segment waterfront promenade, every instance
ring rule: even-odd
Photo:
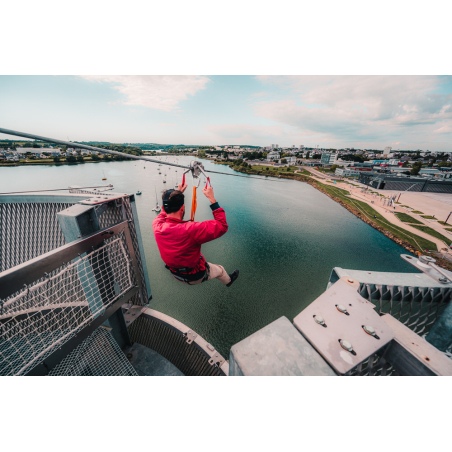
[[[340,181],[334,178],[336,185],[329,175],[316,170],[310,167],[302,167],[311,173],[311,177],[320,182],[345,190],[349,191],[351,199],[355,199],[366,203],[382,216],[389,223],[410,233],[426,239],[436,244],[437,250],[430,251],[436,251],[443,255],[442,250],[449,247],[452,242],[452,235],[451,231],[447,231],[446,227],[434,220],[425,218],[421,215],[434,216],[443,222],[452,210],[452,195],[432,193],[402,193],[400,200],[401,204],[395,204],[395,210],[392,206],[384,205],[384,200],[400,192],[380,190],[373,189],[366,192],[362,192],[368,187],[358,182],[352,181],[353,185],[344,181]],[[407,223],[400,220],[395,213],[404,213],[419,221],[421,225],[429,227],[446,238],[451,238],[449,243],[416,228]],[[448,249],[448,253],[445,257],[447,260],[452,261],[452,253]],[[412,210],[422,212],[422,214],[415,214]]]

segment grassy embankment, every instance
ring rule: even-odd
[[[413,227],[422,231],[445,242],[449,247],[452,242],[452,239],[447,237],[443,235],[437,231],[427,226],[423,225],[419,225],[413,224]]]
[[[422,225],[423,223],[419,221],[407,214],[403,213],[396,213],[396,216],[402,221],[407,223],[416,224]]]

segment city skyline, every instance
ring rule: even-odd
[[[452,76],[184,76],[0,76],[0,122],[2,127],[72,141],[147,142],[166,144],[207,145],[244,145],[265,146],[276,142],[282,147],[291,147],[295,142],[310,147],[318,145],[322,148],[401,149],[440,151],[452,151]],[[3,134],[0,139],[16,139]]]

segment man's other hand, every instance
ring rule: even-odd
[[[214,196],[213,188],[210,186],[206,188],[203,188],[202,190],[203,194],[208,198],[211,203],[212,204],[216,202],[216,200]]]
[[[187,188],[187,184],[183,184],[181,183],[179,184],[177,189],[183,193],[186,189]]]

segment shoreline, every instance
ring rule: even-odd
[[[233,167],[233,166],[228,165],[237,172],[248,174],[260,175],[276,177],[280,176],[282,178],[296,180],[307,183],[339,204],[367,224],[377,230],[412,254],[416,254],[416,247],[411,244],[406,240],[381,226],[367,216],[365,212],[360,212],[358,208],[348,203],[324,189],[320,182],[309,176],[297,173],[275,175],[268,172],[248,170],[250,169],[242,171]],[[450,271],[452,271],[452,263],[447,260],[435,255],[436,263],[437,265]],[[331,189],[344,190],[332,186]],[[352,199],[349,202],[355,204]],[[374,209],[369,206],[370,209],[374,210]],[[374,214],[378,214],[376,210]],[[224,165],[225,163],[218,163]]]

